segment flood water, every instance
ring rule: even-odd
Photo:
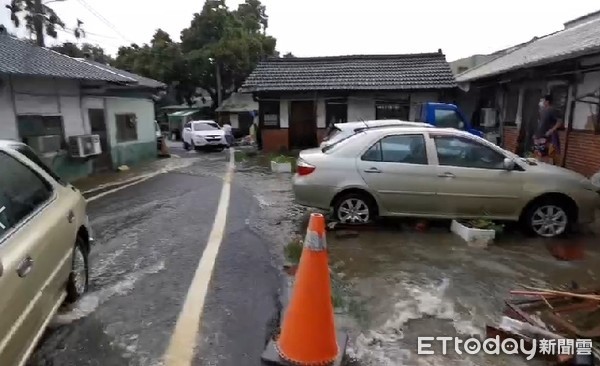
[[[600,271],[600,254],[592,246],[592,240],[583,240],[586,247],[584,259],[576,261],[559,261],[548,252],[549,241],[526,238],[518,234],[507,233],[489,248],[472,248],[445,228],[433,228],[422,234],[411,229],[393,230],[381,228],[374,231],[360,232],[359,237],[340,239],[331,231],[328,236],[331,260],[336,271],[349,285],[349,296],[353,305],[343,314],[338,314],[337,325],[348,331],[351,337],[348,354],[357,360],[360,365],[507,365],[536,364],[516,356],[492,356],[456,354],[423,356],[417,355],[417,336],[472,336],[484,337],[486,324],[497,325],[504,309],[504,301],[511,289],[519,289],[519,283],[546,288],[576,281],[582,287],[594,287]]]

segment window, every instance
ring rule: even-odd
[[[505,156],[489,147],[469,139],[451,136],[434,136],[439,164],[439,165],[486,169],[504,169],[504,160]]]
[[[347,122],[347,101],[344,99],[334,99],[326,101],[326,126],[329,127],[337,123],[343,123]]]
[[[0,176],[0,238],[2,238],[9,230],[17,225],[25,218],[33,212],[45,202],[50,199],[52,192],[51,186],[30,169],[14,158],[0,151],[0,166],[2,166],[3,172]]]
[[[280,101],[264,101],[260,102],[259,106],[260,114],[259,112],[260,123],[262,127],[267,128],[279,128]]]
[[[397,163],[428,165],[425,141],[422,135],[394,135],[385,137],[379,141],[374,145],[363,155],[362,160],[369,161],[375,161]]]
[[[62,116],[52,116],[30,115],[21,115],[17,117],[19,134],[25,144],[31,144],[33,138],[40,136],[58,136],[57,145],[60,144],[57,148],[67,149],[66,142],[64,137],[64,133]]]
[[[135,114],[117,114],[116,117],[117,137],[116,135],[117,142],[137,141],[137,118]]]
[[[451,128],[462,129],[464,128],[464,124],[462,120],[458,114],[453,110],[449,110],[435,109],[435,123],[436,127],[443,128]]]
[[[194,123],[193,126],[193,130],[196,131],[202,131],[219,130],[220,128],[217,123],[213,122],[204,122],[200,123]]]
[[[376,120],[394,119],[407,120],[409,119],[409,103],[394,103],[380,102],[376,102]]]
[[[505,115],[504,120],[505,118],[505,123],[511,124],[515,123],[518,111],[519,93],[519,88],[511,88],[506,92]]]
[[[61,178],[44,163],[32,149],[25,145],[18,144],[20,145],[10,146],[14,149],[25,156],[30,160],[36,164],[50,176],[54,179],[59,183],[65,185]]]

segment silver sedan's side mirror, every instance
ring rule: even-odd
[[[514,170],[515,166],[515,162],[514,160],[509,158],[505,158],[503,164],[504,169],[510,171]]]

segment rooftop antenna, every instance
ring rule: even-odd
[[[365,125],[366,129],[370,128],[369,127],[369,126],[364,119],[365,118],[360,117],[359,120],[361,122]]]

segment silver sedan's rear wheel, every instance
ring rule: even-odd
[[[566,210],[561,205],[555,204],[546,203],[537,206],[531,210],[531,215],[529,219],[529,224],[532,231],[540,236],[549,238],[559,236],[563,234],[568,230],[569,224],[569,216]]]
[[[334,208],[334,215],[338,222],[352,224],[363,224],[367,223],[373,219],[374,211],[375,211],[370,199],[360,194],[349,194],[340,198]]]

